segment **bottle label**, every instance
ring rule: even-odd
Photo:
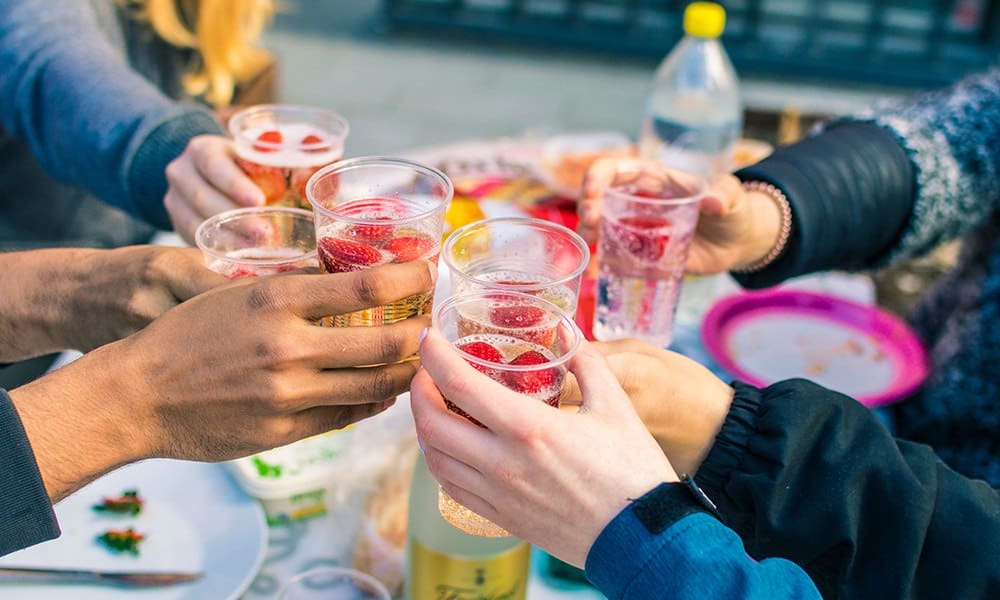
[[[530,559],[530,546],[525,542],[507,551],[488,557],[472,559],[457,558],[440,553],[428,548],[415,539],[411,539],[410,546],[409,600],[522,600],[526,598],[528,567]]]

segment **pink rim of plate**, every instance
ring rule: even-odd
[[[745,292],[720,300],[707,313],[702,325],[702,340],[707,351],[720,366],[736,378],[749,384],[761,387],[775,382],[763,380],[745,371],[729,354],[727,340],[736,328],[756,318],[781,314],[795,314],[814,317],[845,326],[879,340],[887,357],[891,362],[894,374],[892,382],[881,392],[856,397],[860,403],[871,408],[886,405],[905,398],[918,389],[929,373],[929,364],[925,348],[914,332],[898,318],[880,309],[833,296],[798,290],[779,289],[756,292]]]

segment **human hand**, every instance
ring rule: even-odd
[[[710,180],[708,191],[701,201],[698,226],[688,254],[687,271],[693,274],[719,273],[750,264],[767,254],[777,239],[781,218],[773,201],[760,193],[745,193],[740,182],[733,175],[723,174]],[[595,242],[599,234],[601,196],[605,187],[641,181],[645,177],[655,177],[654,173],[662,168],[659,163],[647,159],[629,158],[606,158],[595,162],[589,170],[585,179],[582,196],[578,204],[579,222],[578,231],[589,242]]]
[[[579,413],[563,412],[506,388],[471,367],[437,331],[429,330],[419,350],[423,366],[411,383],[411,405],[428,467],[452,498],[512,533],[575,565],[582,566],[591,547],[601,531],[627,505],[663,481],[677,481],[677,475],[632,408],[630,402],[599,352],[585,344],[568,365],[582,389],[583,405]],[[488,428],[483,429],[445,408],[445,397]]]
[[[617,341],[592,343],[593,348],[604,355],[621,386],[629,397],[635,410],[679,474],[694,475],[707,455],[728,414],[733,396],[732,388],[698,363],[682,355],[659,348],[638,340],[627,339]],[[583,397],[574,377],[568,377],[561,401],[567,404],[583,402]]]
[[[194,233],[200,223],[214,214],[238,207],[263,205],[266,201],[263,192],[244,174],[235,161],[236,155],[233,143],[225,137],[214,135],[203,135],[192,138],[182,154],[167,165],[166,174],[169,188],[164,198],[164,204],[176,231],[190,244],[194,244]]]
[[[134,333],[174,305],[226,281],[223,277],[206,268],[197,250],[152,246],[133,246],[110,250],[79,248],[57,248],[0,254],[0,278],[7,284],[9,292],[0,326],[0,337],[6,340],[0,351],[0,360],[9,361],[69,349],[86,351]]]
[[[292,274],[244,279],[206,292],[170,310],[139,333],[89,353],[73,363],[12,392],[51,497],[57,499],[99,474],[128,462],[151,457],[214,461],[236,458],[344,426],[382,411],[407,389],[416,368],[415,361],[403,361],[417,352],[419,332],[429,324],[424,316],[381,327],[332,328],[316,326],[315,319],[384,304],[433,288],[432,266],[424,260],[341,274]]]

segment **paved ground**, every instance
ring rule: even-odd
[[[392,32],[382,27],[379,0],[296,0],[280,15],[266,41],[278,56],[281,64],[280,86],[281,100],[330,107],[348,117],[353,128],[348,143],[348,155],[391,153],[410,148],[482,136],[513,136],[521,133],[612,129],[635,135],[656,62],[575,53],[535,47],[526,48]],[[745,80],[742,86],[748,107],[775,111],[792,104],[807,113],[844,113],[871,100],[875,95],[869,91],[811,87],[771,81]]]

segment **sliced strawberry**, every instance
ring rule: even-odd
[[[375,245],[380,244],[391,238],[396,228],[392,224],[387,222],[386,224],[375,224],[377,223],[353,225],[347,229],[346,235],[353,239]]]
[[[259,274],[255,271],[241,266],[237,266],[233,268],[233,269],[226,273],[226,277],[231,280],[236,279],[247,277],[255,277]]]
[[[614,232],[631,254],[639,258],[650,261],[657,261],[662,258],[669,243],[670,236],[662,230],[670,228],[670,221],[661,217],[640,215],[621,217],[613,226]]]
[[[375,265],[382,261],[382,253],[376,248],[369,245],[350,240],[338,238],[322,238],[318,244],[318,253],[322,264],[327,272],[334,273],[356,271]]]
[[[505,373],[507,386],[520,393],[529,394],[536,394],[542,390],[555,388],[559,384],[560,374],[556,368],[543,368],[536,371],[510,371]],[[509,364],[522,366],[533,365],[541,365],[549,362],[549,359],[539,352],[534,350],[528,350],[512,360]]]
[[[428,237],[422,236],[404,236],[391,239],[386,245],[386,249],[396,255],[396,262],[407,262],[420,259],[433,249],[435,241]]]
[[[288,189],[284,172],[281,168],[262,165],[251,161],[238,159],[238,163],[245,173],[261,190],[265,196],[266,204],[276,204],[284,202]]]
[[[445,398],[445,403],[447,408],[451,411],[465,418],[474,424],[482,428],[486,429],[486,426],[460,408],[449,400]]]
[[[546,315],[544,310],[535,306],[497,306],[490,309],[489,314],[489,318],[492,324],[500,327],[509,328],[526,328],[538,326],[544,319]]]
[[[302,138],[300,145],[308,147],[301,149],[305,152],[314,153],[327,152],[330,148],[330,144],[320,137],[314,134],[309,134]]]
[[[275,146],[281,145],[283,142],[283,137],[280,131],[276,130],[267,130],[258,135],[256,139],[257,143],[253,145],[254,150],[261,152],[274,152],[278,150]]]
[[[502,353],[496,348],[487,342],[481,341],[473,341],[458,346],[459,349],[470,355],[485,361],[501,364],[504,362]],[[478,364],[470,363],[476,368],[482,370]]]

